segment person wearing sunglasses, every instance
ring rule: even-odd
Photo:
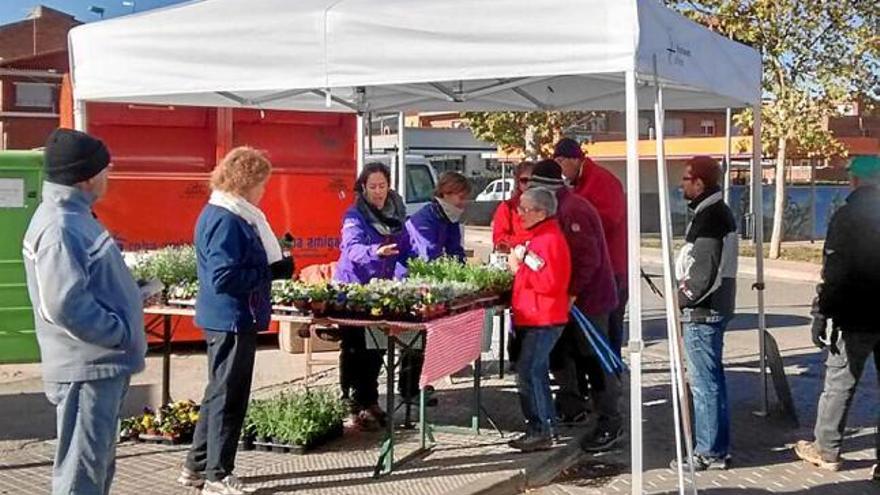
[[[497,208],[492,221],[493,245],[496,251],[506,253],[528,240],[530,236],[528,230],[523,227],[522,220],[517,210],[521,194],[528,188],[535,162],[523,161],[518,164],[514,172],[516,187],[512,197],[500,203]]]
[[[716,160],[707,156],[698,156],[688,160],[681,184],[684,195],[694,216],[686,230],[685,242],[676,259],[676,276],[679,285],[678,302],[682,312],[681,321],[689,384],[693,395],[695,424],[694,469],[700,471],[711,469],[727,469],[729,465],[730,431],[730,418],[725,377],[722,358],[725,328],[734,314],[738,252],[738,240],[736,223],[730,208],[724,203],[720,184],[722,169]],[[674,460],[671,467],[676,468]]]

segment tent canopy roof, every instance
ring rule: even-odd
[[[665,107],[671,109],[697,109],[750,106],[759,103],[761,94],[761,57],[755,50],[713,33],[662,6],[657,0],[541,0],[437,0],[413,5],[410,0],[201,0],[78,27],[69,33],[75,93],[77,100],[350,112],[360,111],[571,110],[622,110],[624,106],[624,71],[635,70],[644,87],[658,78],[664,86]],[[654,98],[638,98],[647,109]]]

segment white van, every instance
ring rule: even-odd
[[[437,176],[435,171],[424,155],[406,155],[406,209],[409,216],[431,201],[437,182]],[[382,155],[369,155],[365,157],[364,163],[378,162],[390,167],[393,175],[398,155]]]
[[[479,202],[502,201],[511,197],[514,189],[514,178],[507,178],[505,179],[497,179],[489,183],[483,191],[477,195],[475,201]]]

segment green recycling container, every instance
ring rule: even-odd
[[[39,362],[40,356],[35,331],[33,312],[27,289],[22,250],[22,241],[30,220],[41,199],[42,169],[43,157],[40,151],[0,151],[0,234],[0,310],[0,363],[14,363]]]

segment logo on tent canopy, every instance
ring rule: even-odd
[[[668,46],[666,49],[667,53],[668,64],[683,67],[686,65],[685,59],[691,57],[691,50],[685,46],[677,42],[673,37],[671,33],[668,33],[668,37],[669,41]]]

